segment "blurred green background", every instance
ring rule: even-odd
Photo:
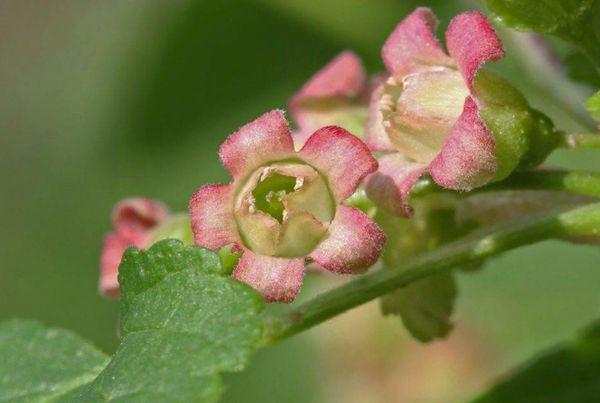
[[[355,49],[372,73],[382,69],[378,51],[395,24],[419,4],[433,7],[444,27],[456,12],[481,5],[456,1],[349,0],[170,0],[93,1],[89,0],[3,0],[0,4],[0,189],[0,318],[19,317],[37,318],[51,325],[73,329],[109,353],[117,346],[116,326],[118,303],[101,298],[96,292],[98,263],[102,237],[110,229],[109,214],[114,203],[125,196],[144,195],[163,200],[174,210],[185,210],[188,198],[201,183],[227,180],[215,151],[228,133],[265,111],[284,106],[288,97],[316,70],[343,49]],[[492,261],[478,274],[461,274],[456,330],[448,341],[422,346],[410,340],[398,320],[380,318],[375,304],[356,310],[317,329],[260,353],[246,372],[228,376],[227,402],[458,402],[475,393],[517,363],[572,334],[574,330],[600,315],[600,249],[549,242],[509,253]],[[508,57],[497,66],[527,94],[535,106],[551,114],[562,128],[577,129],[522,72],[523,60],[513,54],[507,42]],[[600,170],[600,160],[591,153],[558,152],[551,158],[555,164]],[[312,278],[303,292],[308,296],[330,280],[324,278]]]

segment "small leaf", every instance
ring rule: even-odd
[[[387,270],[392,270],[400,262],[435,248],[460,236],[464,231],[457,226],[454,216],[454,200],[415,200],[415,214],[410,220],[378,211],[375,219],[389,236],[382,256]],[[451,317],[457,293],[457,288],[453,273],[444,273],[421,280],[411,285],[388,294],[380,299],[381,312],[385,315],[398,315],[411,335],[421,342],[428,342],[438,338],[445,338],[452,329]]]
[[[0,324],[0,401],[23,402],[56,400],[67,397],[95,379],[108,362],[110,358],[75,334],[67,330],[48,328],[38,322],[29,320],[10,320]]]
[[[247,285],[221,275],[220,259],[215,253],[195,246],[184,246],[180,241],[166,240],[156,244],[147,251],[131,249],[126,253],[119,270],[123,301],[122,310],[122,328],[123,340],[111,362],[81,398],[91,400],[113,400],[210,402],[217,401],[223,390],[219,373],[225,371],[238,371],[242,369],[261,340],[263,327],[259,313],[263,307],[263,297]]]
[[[500,382],[489,391],[475,401],[475,403],[543,403],[550,402],[585,403],[598,401],[600,394],[600,333],[600,323],[597,323],[575,341],[556,348],[539,357],[524,367],[520,369],[509,378]]]
[[[595,119],[600,121],[600,91],[597,91],[592,97],[588,99],[586,103],[586,107]]]
[[[389,294],[381,298],[381,310],[384,315],[396,314],[400,316],[405,326],[415,338],[422,342],[426,342],[447,336],[453,326],[450,319],[457,294],[457,287],[453,276],[450,272],[428,277],[398,291]]]

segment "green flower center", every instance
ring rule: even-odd
[[[335,202],[324,179],[312,166],[299,162],[279,162],[258,168],[249,177],[238,189],[234,207],[234,214],[241,239],[246,247],[256,253],[269,256],[293,258],[307,256],[326,235],[330,224],[335,214]]]

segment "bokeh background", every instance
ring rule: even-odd
[[[0,11],[0,320],[12,317],[38,318],[48,324],[73,329],[110,354],[116,347],[117,302],[105,300],[96,293],[99,252],[103,235],[110,229],[109,212],[116,201],[126,196],[143,195],[163,200],[175,211],[186,209],[188,198],[201,183],[227,180],[215,151],[228,133],[267,110],[284,106],[288,97],[318,68],[344,49],[355,49],[372,73],[382,69],[380,47],[397,22],[420,4],[432,7],[441,20],[442,30],[456,12],[483,4],[457,1],[359,0],[142,0],[114,1],[86,0],[1,0]],[[519,362],[572,335],[576,329],[600,315],[600,249],[548,242],[493,258],[482,272],[459,275],[460,295],[455,316],[456,328],[448,340],[423,346],[411,340],[397,318],[381,318],[376,304],[369,304],[291,340],[259,353],[247,371],[228,376],[227,402],[454,402],[473,396]],[[558,109],[524,72],[525,61],[506,43],[509,56],[495,67],[518,84],[536,107],[551,114],[562,128],[581,129]],[[556,152],[551,159],[557,165],[600,170],[600,159],[587,152]],[[330,282],[329,278],[311,278],[302,293],[309,295]]]

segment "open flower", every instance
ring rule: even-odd
[[[428,8],[418,8],[398,25],[383,46],[382,57],[390,76],[372,95],[366,132],[366,142],[374,151],[393,151],[379,160],[380,170],[369,178],[367,193],[377,204],[390,211],[402,215],[410,214],[407,198],[415,182],[423,173],[428,172],[436,183],[446,188],[467,191],[507,176],[515,169],[527,165],[535,165],[545,158],[556,143],[552,125],[538,112],[531,109],[519,92],[498,76],[480,69],[485,62],[500,60],[504,54],[502,44],[485,16],[477,12],[467,12],[454,17],[446,32],[447,55],[433,35],[438,22]]]
[[[381,80],[379,76],[368,79],[360,58],[350,51],[344,51],[337,56],[310,78],[300,90],[291,97],[289,104],[291,115],[298,126],[299,130],[292,133],[297,149],[301,148],[310,135],[320,127],[331,125],[341,126],[353,134],[361,138],[363,137],[370,95],[376,83]]]
[[[243,126],[223,143],[219,152],[224,165],[234,178],[230,184],[206,185],[197,190],[190,201],[191,222],[195,243],[214,250],[232,243],[243,253],[233,273],[233,277],[249,284],[262,293],[267,301],[290,302],[294,300],[301,286],[307,257],[324,268],[337,273],[353,273],[365,270],[378,259],[384,242],[384,234],[372,220],[358,209],[340,204],[350,196],[364,177],[377,169],[377,163],[366,146],[358,139],[339,127],[330,126],[318,129],[306,142],[300,151],[296,152],[290,130],[282,111],[274,110]]]
[[[160,223],[167,219],[169,215],[167,208],[160,202],[144,198],[128,198],[117,203],[112,212],[112,220],[114,231],[105,237],[101,254],[99,287],[99,291],[103,296],[114,297],[119,297],[118,269],[122,256],[126,249],[132,246],[139,248],[144,248],[150,246],[151,238],[151,231]]]

